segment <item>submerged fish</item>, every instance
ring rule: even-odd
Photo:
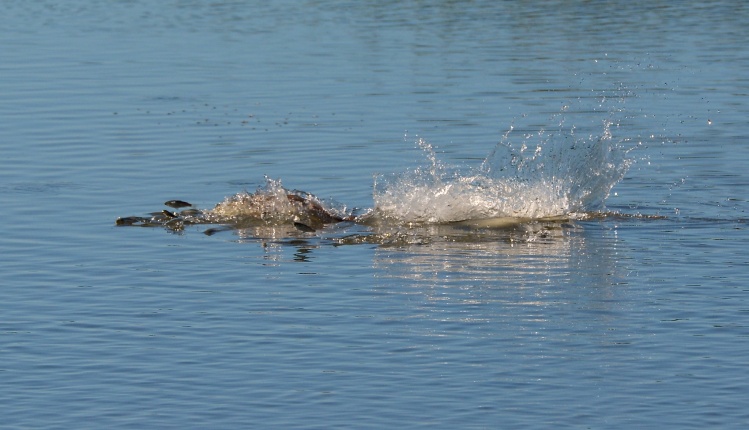
[[[520,226],[535,224],[534,234],[544,234],[548,228],[558,229],[569,220],[568,216],[549,217],[541,219],[510,217],[505,216],[473,220],[454,221],[443,223],[402,223],[374,210],[359,215],[336,208],[311,194],[299,191],[290,191],[283,188],[261,189],[254,193],[243,192],[227,198],[210,209],[202,210],[187,202],[179,200],[166,201],[165,206],[174,207],[176,202],[180,202],[179,206],[188,208],[181,211],[164,210],[152,213],[147,217],[132,216],[117,218],[116,226],[163,227],[174,232],[182,231],[186,225],[205,224],[218,225],[206,229],[203,234],[210,235],[223,231],[234,230],[249,231],[251,236],[284,237],[317,232],[327,225],[346,222],[360,226],[365,231],[333,239],[338,244],[363,243],[392,244],[407,243],[427,243],[432,236],[474,241],[478,240],[474,232],[491,230],[514,229]]]
[[[184,225],[199,224],[226,224],[239,228],[249,226],[282,224],[291,225],[304,232],[313,232],[322,228],[327,224],[349,221],[354,223],[358,218],[352,214],[339,211],[327,206],[312,194],[297,191],[291,192],[284,189],[260,190],[254,193],[242,193],[229,197],[211,209],[205,210],[195,209],[192,204],[182,200],[171,200],[164,203],[168,207],[174,208],[191,207],[179,212],[174,212],[167,210],[151,213],[149,217],[130,216],[117,218],[116,226],[137,226],[148,227],[161,226],[176,230],[184,229]],[[210,229],[212,235],[217,229]]]

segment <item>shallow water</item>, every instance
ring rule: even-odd
[[[594,4],[585,2],[360,4],[273,2],[267,4],[179,2],[154,7],[145,2],[5,2],[0,113],[0,200],[5,216],[0,277],[0,415],[6,428],[235,428],[239,427],[324,428],[550,428],[743,428],[749,423],[746,357],[749,353],[746,188],[749,51],[746,46],[748,10],[731,2]],[[253,191],[269,178],[361,210],[375,206],[375,179],[434,166],[416,141],[427,141],[442,165],[469,171],[479,168],[500,142],[534,148],[551,134],[564,141],[597,140],[609,119],[612,142],[627,148],[633,163],[601,208],[624,215],[545,225],[534,222],[502,229],[450,230],[436,225],[412,228],[396,223],[374,232],[364,225],[339,224],[314,233],[291,233],[277,226],[203,234],[207,226],[189,226],[179,235],[163,229],[115,227],[115,218],[160,210],[165,200],[184,199],[205,209],[243,190]]]

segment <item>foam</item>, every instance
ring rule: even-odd
[[[614,185],[620,181],[633,161],[627,155],[630,150],[625,140],[614,140],[611,131],[613,121],[605,120],[600,125],[600,133],[579,137],[575,135],[575,128],[553,132],[542,131],[524,135],[518,140],[510,139],[512,128],[478,168],[462,168],[445,165],[438,160],[432,146],[421,138],[417,142],[430,162],[430,166],[417,168],[396,174],[376,175],[374,188],[375,214],[380,217],[402,223],[443,223],[470,220],[508,217],[538,219],[603,209],[605,201]]]

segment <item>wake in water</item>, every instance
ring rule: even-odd
[[[399,173],[376,176],[373,190],[374,206],[360,215],[346,207],[305,192],[286,189],[279,180],[266,179],[266,184],[252,193],[242,192],[228,198],[211,209],[195,209],[188,202],[172,201],[165,203],[172,208],[189,208],[178,212],[169,210],[153,213],[148,217],[126,217],[117,219],[117,226],[163,226],[176,232],[191,224],[218,224],[224,227],[206,229],[208,235],[222,229],[234,229],[287,226],[281,233],[314,232],[330,224],[345,222],[374,227],[393,226],[421,227],[432,225],[454,225],[477,228],[501,227],[536,221],[563,221],[588,217],[603,210],[603,205],[613,186],[620,181],[632,163],[627,154],[636,146],[626,139],[615,140],[611,129],[618,126],[610,117],[596,125],[589,125],[582,134],[577,127],[566,128],[562,119],[554,132],[511,128],[480,166],[464,168],[446,165],[439,161],[431,145],[423,139],[416,141],[429,159],[429,165]]]

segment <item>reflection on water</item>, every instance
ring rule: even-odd
[[[411,330],[425,336],[460,334],[470,339],[507,339],[519,336],[527,337],[525,347],[515,352],[526,353],[534,348],[554,354],[561,354],[557,349],[581,342],[595,348],[604,348],[627,341],[627,329],[621,329],[630,300],[627,294],[627,266],[621,261],[627,257],[619,252],[620,245],[615,232],[600,228],[602,224],[589,224],[554,230],[554,234],[541,237],[510,233],[498,240],[473,242],[441,241],[406,247],[379,247],[375,249],[372,264],[375,280],[375,290],[387,294],[404,296],[400,301],[407,303],[402,316]],[[612,352],[598,351],[607,355]]]
[[[608,251],[615,247],[615,239],[609,239],[610,243],[590,248],[591,239],[587,238],[585,228],[579,225],[571,228],[559,228],[552,230],[544,230],[543,236],[531,229],[522,232],[514,231],[507,232],[505,237],[494,237],[498,240],[485,240],[473,242],[455,241],[438,241],[415,247],[404,248],[396,247],[383,247],[377,248],[373,265],[379,277],[389,277],[409,281],[411,285],[432,288],[448,287],[454,282],[463,283],[467,279],[471,280],[471,287],[485,285],[513,286],[522,288],[526,285],[535,285],[541,288],[561,286],[583,276],[597,286],[608,282],[618,267]],[[577,267],[585,273],[578,273]]]
[[[552,222],[534,222],[496,229],[478,229],[446,225],[431,225],[416,227],[378,227],[355,225],[340,225],[315,233],[294,232],[292,227],[272,227],[233,231],[241,242],[256,243],[263,247],[265,263],[278,264],[291,260],[306,263],[314,261],[317,253],[327,254],[334,247],[345,253],[363,247],[371,250],[371,270],[375,289],[390,294],[402,294],[409,297],[409,315],[429,319],[457,318],[463,321],[503,322],[508,319],[542,322],[560,318],[560,312],[591,310],[593,320],[576,322],[605,326],[598,318],[609,318],[610,312],[619,306],[622,292],[627,283],[628,270],[615,225],[611,220]]]

